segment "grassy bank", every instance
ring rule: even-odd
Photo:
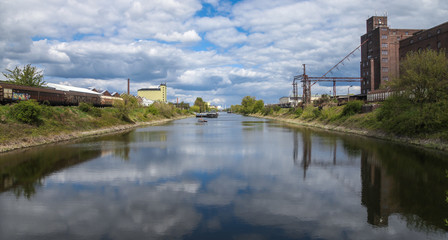
[[[26,103],[32,105],[23,107],[18,109],[19,104],[7,105],[0,106],[0,152],[26,147],[67,140],[81,137],[108,133],[127,129],[148,124],[162,122],[168,120],[191,116],[191,113],[185,110],[180,110],[169,104],[156,103],[148,107],[131,106],[127,105],[105,108],[96,108],[90,105],[83,104],[79,106],[51,106],[39,105],[36,103]],[[26,105],[23,101],[22,105]]]
[[[353,103],[359,105],[354,107],[346,106],[334,106],[328,105],[321,108],[309,106],[304,109],[298,108],[285,109],[277,107],[266,107],[261,111],[250,115],[254,116],[277,120],[299,125],[355,134],[379,138],[393,141],[406,143],[429,148],[448,151],[448,132],[442,128],[438,131],[420,133],[416,134],[400,134],[390,131],[390,128],[386,127],[388,123],[380,120],[384,110],[380,108],[368,113],[360,113],[360,103]]]

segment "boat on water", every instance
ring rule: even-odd
[[[199,119],[198,120],[199,123],[203,123],[207,122],[207,120],[202,118],[202,117]]]
[[[204,113],[197,113],[196,116],[198,118],[218,118],[218,115],[220,115],[216,112],[208,112]]]

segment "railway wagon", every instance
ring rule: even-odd
[[[120,97],[105,96],[101,96],[101,106],[106,107],[110,107],[114,105],[114,103],[119,102],[117,101],[122,101],[124,100]]]
[[[0,82],[0,103],[9,103],[24,100],[28,100],[33,99],[41,103],[45,101],[49,102],[52,105],[62,105],[66,104],[66,100],[65,93],[54,89],[38,87],[33,87],[13,84],[5,82]]]
[[[65,105],[71,105],[75,106],[80,105],[78,104],[82,102],[86,103],[89,103],[95,106],[102,106],[101,103],[101,98],[99,94],[87,93],[83,92],[71,91],[65,91],[65,95],[66,97],[65,101]]]

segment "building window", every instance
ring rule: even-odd
[[[441,29],[438,29],[437,32],[437,34],[440,34],[441,33]]]
[[[420,36],[419,35],[418,40],[422,40],[422,36]]]
[[[396,35],[396,32],[394,30],[393,35]]]
[[[430,33],[428,33],[427,36],[429,38],[433,35]]]
[[[382,58],[382,62],[387,63],[388,62],[388,58]]]
[[[387,31],[387,28],[381,28],[382,31]]]
[[[382,67],[382,72],[388,72],[388,67]]]
[[[410,41],[410,44],[413,44],[414,42],[414,40],[412,38]]]
[[[397,40],[400,40],[401,38],[402,37],[397,37]]]
[[[409,35],[409,31],[408,33],[406,30],[405,35]]]
[[[381,38],[383,39],[387,39],[389,37],[386,35],[382,35]]]
[[[382,55],[388,55],[388,51],[387,50],[383,50],[382,52],[381,50]]]
[[[388,76],[386,76],[381,79],[384,81],[388,81],[389,80]]]
[[[440,49],[441,47],[441,41],[438,41],[437,44],[437,48]]]
[[[431,49],[431,45],[429,43],[426,47],[428,50]]]
[[[384,48],[387,48],[388,46],[388,44],[387,43],[383,43],[380,45]]]

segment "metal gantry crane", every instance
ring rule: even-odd
[[[336,82],[361,82],[365,79],[354,77],[327,77],[326,75],[332,72],[336,67],[338,70],[338,65],[341,64],[351,56],[357,50],[369,40],[366,40],[356,48],[335,65],[329,70],[321,77],[309,77],[306,73],[306,66],[307,65],[303,64],[303,74],[301,75],[294,76],[293,85],[293,99],[297,104],[298,100],[298,95],[297,82],[302,82],[303,93],[302,100],[304,104],[311,104],[311,87],[318,82],[333,82],[333,96],[336,97]],[[312,84],[311,81],[315,81]]]

